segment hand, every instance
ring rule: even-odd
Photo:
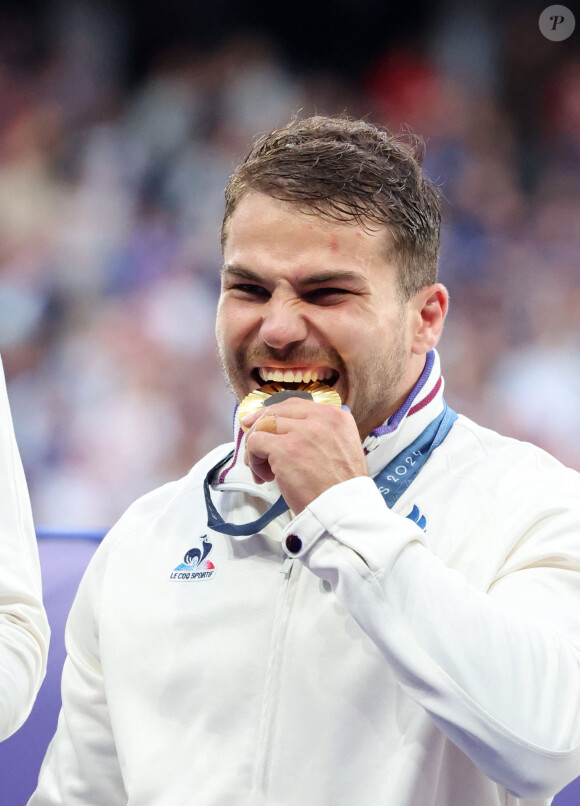
[[[285,401],[261,408],[243,419],[244,427],[248,428],[246,435],[245,463],[250,467],[256,484],[275,479],[289,507],[297,514],[319,495],[331,486],[354,477],[368,475],[365,458],[355,420],[348,410],[296,398],[290,398]]]

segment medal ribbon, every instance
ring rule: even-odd
[[[381,470],[373,480],[381,493],[388,507],[392,508],[402,494],[406,491],[418,474],[431,454],[444,440],[457,418],[457,413],[444,402],[444,409],[424,430],[413,442],[404,449]]]
[[[433,451],[442,443],[457,418],[457,414],[444,401],[444,409],[424,430],[415,440],[395,457],[373,480],[381,493],[388,507],[392,507],[416,477]],[[209,471],[204,481],[204,493],[208,517],[208,528],[223,534],[239,537],[258,533],[275,518],[289,509],[282,495],[259,519],[243,524],[236,524],[224,521],[213,504],[210,492],[210,484],[215,471],[232,457],[233,451]]]

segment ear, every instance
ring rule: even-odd
[[[448,308],[449,295],[447,289],[441,283],[436,283],[421,290],[409,302],[412,312],[411,350],[413,354],[424,355],[438,343]]]

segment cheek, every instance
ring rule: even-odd
[[[227,321],[226,314],[222,302],[220,301],[217,308],[215,326],[215,333],[218,344],[223,345],[224,340],[227,329],[226,325]]]
[[[226,356],[236,349],[236,334],[235,321],[229,313],[229,306],[225,305],[219,305],[217,313],[215,330],[217,343],[222,356]]]
[[[346,362],[352,359],[359,361],[369,352],[375,350],[376,346],[385,343],[387,336],[387,329],[374,315],[343,322],[336,319],[332,324],[332,330],[334,337],[331,342]]]
[[[240,310],[226,301],[219,303],[216,318],[216,338],[222,350],[230,351],[235,350],[241,345],[251,331],[253,326],[253,320],[249,313]]]

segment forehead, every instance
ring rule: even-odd
[[[338,260],[342,258],[387,263],[390,243],[390,238],[387,228],[364,226],[357,222],[336,220],[297,204],[276,199],[261,193],[251,191],[241,199],[224,227],[223,240],[224,256],[227,262],[236,257],[231,253],[248,252],[260,249],[266,249],[271,257],[277,256],[296,257],[301,254],[326,253]]]

